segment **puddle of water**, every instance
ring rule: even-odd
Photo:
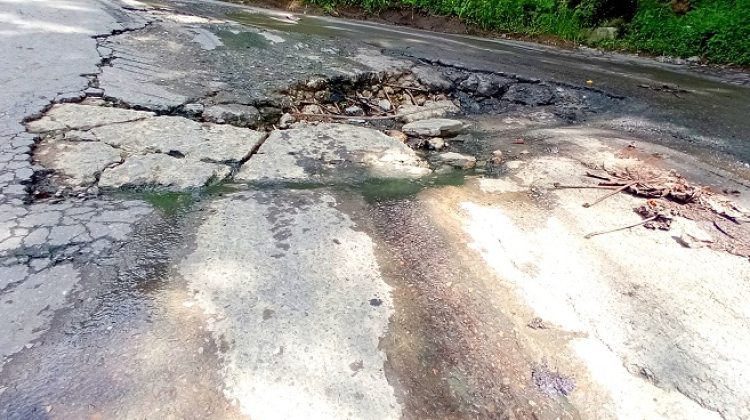
[[[230,31],[222,30],[217,32],[217,36],[219,36],[226,48],[235,49],[241,49],[254,48],[265,49],[269,47],[270,43],[266,38],[259,34],[251,32],[243,32],[235,33]]]
[[[159,211],[164,216],[170,218],[183,215],[192,209],[193,205],[200,200],[211,197],[234,191],[236,190],[236,186],[223,182],[192,191],[181,191],[179,192],[155,189],[123,191],[115,193],[114,196],[129,199],[138,199],[146,201]]]
[[[282,18],[273,17],[264,14],[243,12],[230,12],[225,15],[227,18],[239,23],[259,27],[291,33],[297,33],[327,37],[332,37],[342,32],[326,26],[314,21],[304,18],[297,21],[286,21]]]
[[[474,171],[454,170],[441,171],[419,179],[391,178],[374,178],[363,176],[345,180],[339,180],[323,182],[307,181],[261,182],[254,182],[246,184],[237,184],[233,187],[261,190],[309,190],[323,188],[332,188],[336,190],[358,193],[368,202],[373,203],[402,200],[411,198],[426,188],[446,186],[460,186],[464,184],[467,176],[474,175]]]
[[[426,188],[445,186],[460,186],[464,184],[467,175],[473,172],[460,170],[455,169],[443,172],[439,172],[416,180],[408,179],[368,179],[355,187],[362,195],[367,202],[381,202],[408,199],[414,196]]]
[[[194,203],[195,199],[192,193],[178,192],[148,192],[143,194],[143,199],[166,215],[175,215],[190,207]]]

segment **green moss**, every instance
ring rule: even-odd
[[[192,193],[184,192],[158,192],[154,191],[143,193],[143,199],[162,212],[166,215],[175,215],[186,210],[195,202],[195,198]]]
[[[415,180],[394,178],[390,179],[369,179],[355,187],[368,202],[377,202],[407,199],[414,196],[425,188],[445,186],[459,186],[464,184],[467,172],[460,170],[452,170],[445,172],[435,174]]]

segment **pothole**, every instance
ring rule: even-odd
[[[85,94],[81,102],[52,105],[38,120],[28,122],[28,131],[40,135],[34,151],[35,163],[41,164],[30,187],[32,200],[75,196],[79,198],[99,194],[99,189],[148,188],[179,190],[200,188],[230,179],[241,183],[270,180],[274,182],[314,181],[347,176],[347,170],[356,178],[405,176],[411,180],[432,172],[482,170],[495,161],[461,153],[461,147],[453,147],[453,137],[471,135],[465,122],[466,117],[544,111],[559,122],[576,122],[611,106],[618,99],[598,91],[500,74],[479,72],[442,65],[417,65],[407,71],[362,73],[354,76],[329,78],[315,77],[293,84],[272,99],[256,104],[218,103],[219,95],[211,95],[159,112],[132,108],[98,91]],[[329,123],[360,126],[353,131]],[[269,142],[279,144],[263,146],[269,131]]]
[[[412,70],[392,73],[367,73],[349,77],[315,78],[291,86],[285,93],[292,103],[283,110],[293,116],[304,119],[364,121],[377,126],[392,128],[400,122],[409,122],[427,117],[446,115],[450,113],[470,115],[487,114],[501,114],[525,108],[547,108],[562,121],[576,122],[585,118],[587,114],[600,112],[612,106],[619,98],[595,90],[492,73],[486,73],[441,66],[416,66]],[[456,108],[447,107],[447,111],[411,116],[446,101],[451,102]]]

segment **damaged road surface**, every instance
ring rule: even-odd
[[[2,3],[0,41],[3,96],[0,105],[0,419],[134,418],[305,419],[743,419],[750,417],[750,311],[750,148],[750,92],[746,75],[706,74],[645,60],[434,33],[328,18],[316,18],[217,2],[149,3],[83,0]]]

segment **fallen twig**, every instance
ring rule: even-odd
[[[410,98],[412,102],[414,105],[418,105],[416,100],[412,94],[409,90],[406,90],[406,92]]]
[[[429,93],[429,90],[427,89],[412,87],[400,86],[398,85],[384,84],[384,86],[388,86],[393,88],[397,88],[407,90],[407,91],[412,90],[416,91]]]
[[[595,174],[587,171],[586,174],[586,176],[598,179],[605,181],[611,181],[611,178]]]
[[[729,233],[714,220],[713,223],[713,224],[717,229],[718,230],[725,235],[733,239],[736,237]]]
[[[553,183],[553,186],[557,189],[613,189],[619,186],[596,185],[562,185],[558,183]]]
[[[353,116],[339,115],[325,114],[307,113],[297,112],[292,114],[293,116],[306,118],[304,117],[323,119],[327,118],[338,119],[361,120],[379,120],[396,119],[404,116],[421,113],[426,111],[423,108],[418,110],[391,115],[375,116]]]
[[[630,187],[640,182],[637,181],[633,181],[626,184],[616,189],[610,193],[603,196],[596,200],[591,203],[584,203],[582,207],[588,208],[603,201],[604,200],[625,190]]]
[[[392,109],[395,109],[395,105],[387,91],[384,88],[383,90],[384,95],[385,93],[386,98],[391,105]]]
[[[595,232],[590,233],[584,236],[584,238],[589,239],[594,236],[625,230],[635,227],[640,226],[652,221],[656,220],[660,215],[656,215],[645,219],[639,222],[625,226],[613,229]]]
[[[328,118],[333,119],[358,120],[381,120],[394,119],[406,114],[391,115],[381,116],[349,116],[345,115],[325,114],[301,113],[296,113],[292,116],[303,118],[307,118],[324,119]]]

